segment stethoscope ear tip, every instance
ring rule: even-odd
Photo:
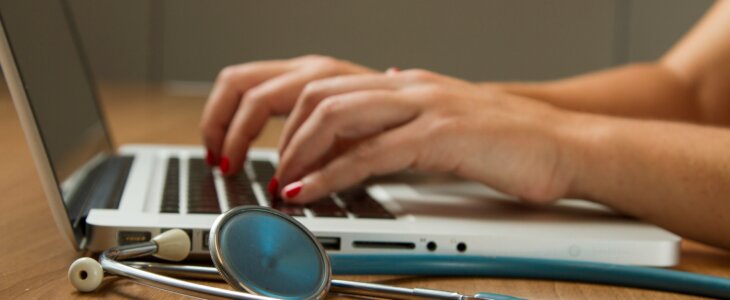
[[[152,240],[158,247],[154,256],[158,258],[170,261],[182,261],[189,255],[191,242],[189,237],[185,231],[178,229],[174,229],[163,232],[152,239]]]
[[[100,285],[104,275],[103,269],[100,263],[91,258],[85,257],[76,260],[70,267],[68,271],[68,278],[72,285],[80,292],[92,292]]]

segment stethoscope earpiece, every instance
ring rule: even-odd
[[[82,257],[73,262],[68,271],[68,278],[71,283],[78,291],[85,292],[92,292],[98,288],[104,276],[104,272],[102,266],[96,260],[86,257]]]

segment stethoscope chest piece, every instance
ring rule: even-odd
[[[227,282],[236,289],[259,295],[285,299],[317,299],[324,298],[330,286],[331,276],[330,262],[324,250],[313,235],[300,223],[291,217],[277,211],[254,206],[244,206],[235,208],[220,216],[215,222],[211,230],[209,243],[211,255],[214,263]]]

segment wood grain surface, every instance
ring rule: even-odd
[[[60,235],[53,221],[13,105],[3,82],[0,95],[0,299],[27,299],[105,298],[112,299],[136,298],[143,299],[178,299],[182,296],[161,291],[119,278],[106,278],[100,290],[91,294],[77,293],[66,278],[67,267],[78,257],[92,254],[75,252]],[[205,99],[201,97],[170,96],[159,87],[115,84],[102,86],[100,95],[115,144],[139,143],[200,144],[198,121]],[[418,287],[458,291],[463,293],[488,292],[502,293],[532,299],[691,299],[696,298],[677,294],[611,286],[541,280],[499,279],[462,277],[349,276],[338,276],[336,278],[392,284],[407,287]],[[706,274],[730,277],[730,253],[694,242],[685,241],[682,247],[681,262],[676,269]],[[283,124],[282,120],[274,119],[270,123],[254,146],[275,147]],[[223,287],[222,283],[206,283]]]

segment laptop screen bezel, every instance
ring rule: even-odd
[[[75,250],[82,250],[87,241],[82,228],[74,229],[70,215],[64,202],[60,179],[56,177],[49,153],[43,140],[41,131],[34,113],[23,79],[23,73],[18,67],[3,19],[3,12],[0,10],[0,61],[10,93],[14,103],[42,184],[55,223],[61,233]],[[68,3],[64,0],[60,0],[64,16],[81,64],[82,71],[89,86],[93,102],[103,133],[102,138],[106,145],[106,150],[112,155],[115,148],[109,132],[106,118],[101,109],[95,83],[82,46]]]

